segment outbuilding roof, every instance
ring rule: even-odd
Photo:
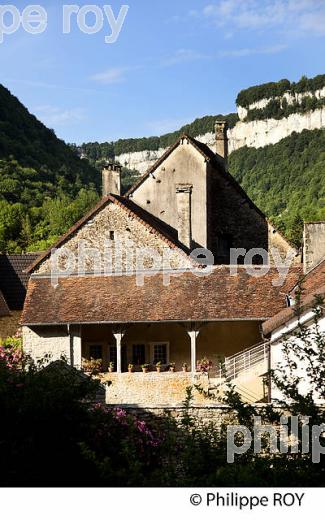
[[[136,283],[136,276],[72,276],[60,279],[57,287],[52,286],[49,278],[32,276],[29,283],[22,319],[24,325],[40,325],[102,323],[123,323],[169,321],[256,320],[263,321],[277,313],[285,307],[285,295],[296,282],[301,274],[299,266],[291,268],[282,287],[274,285],[279,278],[278,271],[272,267],[268,273],[259,278],[249,275],[244,267],[239,267],[236,275],[230,273],[229,266],[216,266],[210,275],[198,275],[191,271],[171,276],[170,284],[166,286],[162,283],[165,274],[160,273],[146,277],[142,286]]]
[[[36,253],[29,253],[25,254],[0,255],[0,289],[8,307],[12,310],[22,310],[26,293],[27,284],[28,284],[29,275],[26,271],[31,264],[40,255]]]
[[[0,289],[0,318],[5,317],[10,315],[10,311],[8,307],[5,299]]]
[[[299,307],[295,305],[288,307],[275,315],[263,324],[263,332],[265,336],[268,336],[275,330],[297,315],[297,313],[309,308],[313,307],[317,295],[325,298],[325,259],[298,280],[299,283],[294,285],[289,293],[294,299],[297,289],[302,290],[300,298]]]

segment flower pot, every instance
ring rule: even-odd
[[[111,367],[108,368],[109,373],[113,373],[114,369]]]
[[[161,367],[156,367],[156,370],[159,374],[161,371]]]
[[[182,370],[185,374],[187,371],[187,367],[182,367]]]
[[[133,369],[132,368],[128,368],[128,372],[131,373],[133,373]]]
[[[142,368],[143,373],[147,373],[148,372],[148,368]]]
[[[175,367],[170,367],[169,370],[171,372],[175,372]]]

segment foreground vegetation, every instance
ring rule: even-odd
[[[126,410],[113,408],[91,402],[98,389],[98,383],[60,361],[43,368],[22,357],[20,338],[10,338],[0,348],[0,409],[1,419],[0,442],[1,486],[175,486],[321,486],[325,484],[325,468],[323,455],[319,463],[313,463],[311,453],[301,455],[301,438],[298,453],[270,454],[268,450],[268,438],[263,438],[263,454],[255,454],[251,445],[245,454],[237,455],[234,464],[227,463],[227,427],[231,421],[244,426],[253,432],[254,417],[261,416],[263,423],[277,425],[284,414],[310,417],[310,426],[325,423],[325,411],[316,405],[315,396],[325,399],[325,379],[324,375],[325,337],[318,327],[320,300],[315,307],[315,328],[313,333],[301,327],[296,337],[285,345],[285,353],[290,371],[278,371],[271,376],[283,393],[281,408],[255,406],[244,404],[235,388],[229,387],[223,402],[228,405],[220,429],[212,424],[197,423],[191,415],[192,388],[188,388],[182,415],[177,422],[168,414],[159,419],[148,416],[144,421]],[[305,396],[299,392],[300,378],[295,370],[293,355],[307,364],[303,378],[310,383],[311,391]],[[239,437],[235,441],[240,445],[243,440]]]

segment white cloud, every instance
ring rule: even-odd
[[[114,84],[124,82],[126,78],[126,75],[129,70],[127,67],[114,67],[116,68],[111,68],[106,70],[106,71],[99,73],[96,74],[90,77],[90,79],[99,83],[104,84]]]
[[[219,53],[219,57],[241,57],[260,54],[275,54],[281,52],[287,48],[288,45],[280,44],[278,45],[261,48],[251,48],[233,49],[221,51]]]
[[[79,122],[85,119],[85,111],[81,108],[63,109],[49,105],[36,106],[33,111],[46,125],[51,127],[60,126],[64,126],[78,122]]]
[[[180,64],[187,63],[209,59],[209,56],[205,55],[193,50],[189,49],[179,49],[171,56],[167,58],[162,61],[162,66],[166,67]]]
[[[319,35],[325,35],[325,0],[319,0],[220,0],[220,1],[206,5],[201,13],[202,17],[209,20],[219,27],[248,30],[264,30],[274,28],[307,32],[311,31]]]

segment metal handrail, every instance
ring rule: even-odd
[[[224,378],[228,380],[232,380],[236,378],[239,374],[243,372],[247,372],[253,367],[262,362],[268,360],[270,347],[269,342],[262,342],[250,348],[244,350],[234,355],[225,358],[224,365],[224,371],[220,366],[220,378]]]

